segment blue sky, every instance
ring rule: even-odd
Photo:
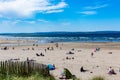
[[[61,31],[73,31],[71,32],[80,31],[106,31],[104,30],[111,31],[120,31],[120,4],[119,6],[120,0],[0,0],[0,33],[11,33],[30,32],[42,32]]]

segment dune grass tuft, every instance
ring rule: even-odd
[[[100,76],[95,76],[97,77],[94,77],[90,80],[105,80],[105,78]]]
[[[20,76],[20,77],[13,75],[9,75],[5,77],[0,76],[0,80],[54,80],[56,79],[52,76],[49,76],[45,77],[36,73],[37,74],[32,75],[28,77],[26,77]]]
[[[50,75],[47,65],[36,63],[30,61],[18,62],[20,61],[15,62],[9,61],[0,61],[0,80],[55,80],[53,76]]]

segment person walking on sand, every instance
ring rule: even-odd
[[[94,53],[92,51],[91,55],[93,58]]]
[[[96,48],[95,47],[94,52],[96,52]]]

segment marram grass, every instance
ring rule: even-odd
[[[47,66],[43,64],[40,64],[32,62],[17,62],[5,61],[1,61],[0,64],[0,80],[57,80],[52,76],[50,75],[49,70]],[[69,79],[76,80],[81,80],[75,77],[73,77],[72,73],[67,69],[65,69],[65,73],[67,78]],[[105,78],[100,76],[96,76],[91,79],[89,80],[105,80]]]
[[[91,79],[89,80],[105,80],[105,78],[100,76],[96,76]]]
[[[49,76],[45,77],[40,75],[36,73],[37,74],[32,75],[28,77],[21,77],[23,76],[19,77],[14,75],[10,75],[5,77],[1,77],[0,75],[0,80],[54,80],[56,79],[52,76]]]
[[[55,80],[54,77],[50,76],[49,70],[47,66],[47,65],[37,63],[29,61],[21,62],[17,62],[5,61],[1,61],[0,64],[0,80]]]
[[[22,76],[26,77],[30,76],[36,73],[38,73],[44,76],[49,76],[49,70],[47,66],[47,65],[37,63],[29,61],[21,62],[17,62],[5,61],[1,61],[0,64],[0,73],[2,76],[15,75],[20,77],[20,76],[24,77]]]

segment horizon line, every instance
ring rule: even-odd
[[[4,32],[0,33],[1,34],[16,34],[29,33],[59,33],[57,32],[61,33],[63,32],[66,33],[71,33],[84,32],[82,33],[88,32],[92,32],[90,33],[95,32],[120,32],[120,31],[117,31],[113,30],[115,31],[109,30],[103,30],[99,31],[52,31],[40,32]]]

